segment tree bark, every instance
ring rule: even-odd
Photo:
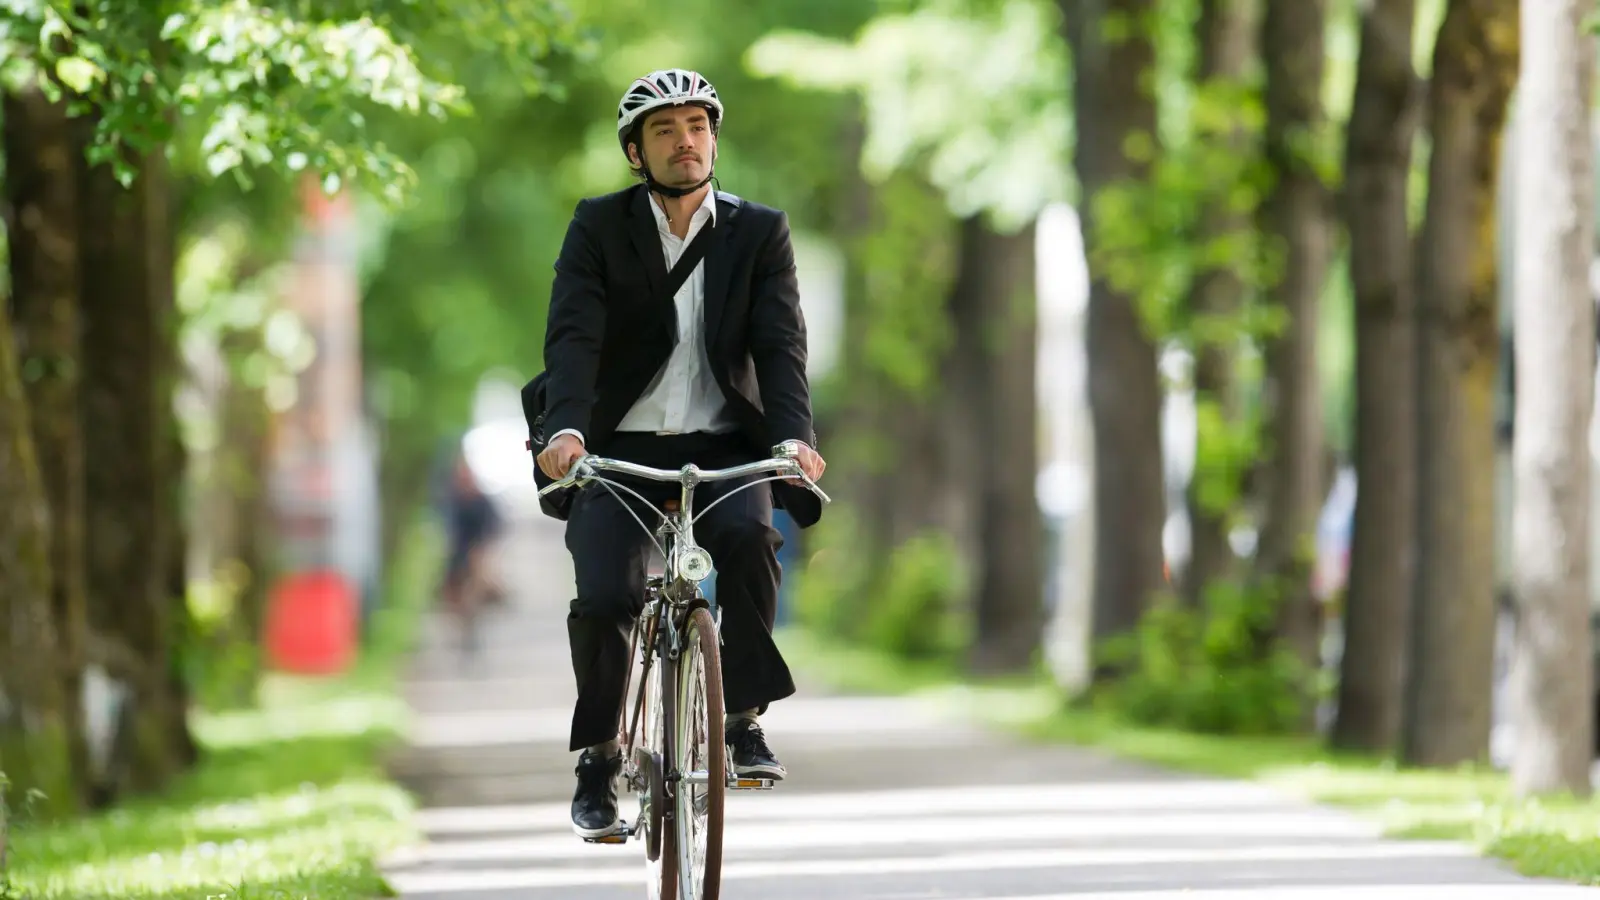
[[[949,263],[955,243],[942,195],[913,173],[898,173],[879,183],[867,182],[856,165],[867,131],[857,100],[845,120],[839,157],[847,168],[832,215],[845,246],[845,323],[841,370],[823,390],[843,388],[832,400],[831,425],[821,447],[849,505],[823,531],[832,536],[849,529],[851,563],[832,577],[849,580],[856,600],[838,607],[813,607],[809,614],[815,624],[842,637],[873,642],[912,657],[952,651],[950,621],[959,614],[970,591],[965,581],[917,598],[894,591],[896,553],[908,542],[934,534],[953,537],[964,563],[979,530],[974,505],[964,499],[977,496],[972,466],[956,462],[969,457],[970,429],[960,425],[972,405],[963,393],[970,383],[951,348]],[[910,606],[890,608],[903,601],[925,604],[920,612]]]
[[[1455,0],[1448,8],[1436,42],[1427,112],[1432,143],[1426,216],[1418,249],[1418,516],[1417,579],[1402,756],[1408,764],[1449,766],[1486,759],[1490,732],[1495,611],[1493,593],[1494,384],[1498,353],[1494,199],[1506,107],[1517,73],[1519,49],[1517,0]]]
[[[981,400],[975,409],[979,442],[973,465],[952,473],[952,477],[977,483],[978,565],[974,603],[976,632],[969,666],[979,674],[1027,672],[1035,663],[1044,627],[1043,578],[1044,528],[1035,490],[1039,461],[1037,382],[1037,305],[1035,288],[1035,230],[1032,224],[1014,233],[998,233],[979,215],[962,222],[960,274],[956,292],[967,291],[983,314],[973,332],[979,346],[974,361],[981,371]]]
[[[1275,180],[1262,208],[1263,233],[1282,241],[1283,270],[1269,297],[1287,316],[1284,331],[1267,343],[1265,409],[1268,461],[1264,472],[1265,510],[1256,562],[1256,574],[1279,599],[1275,639],[1306,666],[1317,666],[1322,610],[1311,591],[1312,541],[1317,517],[1324,495],[1322,401],[1317,367],[1316,340],[1320,297],[1325,285],[1332,236],[1326,192],[1307,146],[1324,126],[1322,99],[1326,0],[1299,0],[1291,3],[1269,2],[1262,22],[1261,38],[1267,76],[1265,154]]]
[[[129,648],[141,669],[133,687],[133,745],[127,771],[132,791],[153,791],[163,787],[179,765],[173,738],[169,669],[172,653],[171,540],[169,438],[170,404],[161,367],[170,345],[160,292],[169,274],[155,272],[150,196],[160,185],[140,176],[129,190],[116,183],[108,165],[84,165],[80,178],[81,264],[84,320],[83,425],[99,447],[115,448],[87,467],[86,553],[91,626]]]
[[[844,211],[852,231],[846,316],[846,382],[850,387],[840,435],[829,442],[851,489],[858,552],[863,560],[863,595],[837,624],[841,630],[907,656],[944,656],[953,651],[951,621],[967,612],[978,533],[975,481],[969,425],[973,379],[961,365],[964,336],[951,327],[953,273],[927,261],[954,259],[957,241],[942,196],[917,175],[902,172],[874,186],[862,197],[869,205]],[[907,544],[933,535],[949,538],[955,551],[939,561],[953,565],[957,578],[934,593],[906,594],[897,589],[903,582],[895,557]]]
[[[874,213],[878,206],[878,187],[865,178],[858,163],[866,138],[865,110],[859,97],[846,96],[838,154],[842,175],[831,217],[843,251],[843,325],[839,370],[821,390],[826,391],[836,385],[850,386],[832,396],[831,427],[818,426],[821,452],[830,460],[830,479],[838,478],[839,494],[847,498],[820,528],[825,535],[844,531],[861,566],[854,570],[830,569],[831,576],[849,570],[850,586],[865,592],[872,573],[889,554],[890,509],[889,486],[877,463],[889,439],[876,415],[882,404],[873,401],[880,382],[867,363],[872,291],[866,247],[874,228]],[[865,608],[852,611],[838,605],[800,612],[824,631],[850,640],[862,637]],[[829,402],[818,393],[819,405]],[[877,598],[861,598],[868,603]]]
[[[990,240],[993,234],[980,214],[960,221],[954,239],[955,271],[946,294],[945,313],[951,333],[943,359],[938,413],[931,420],[937,424],[937,475],[945,487],[947,532],[957,547],[964,581],[960,585],[961,612],[971,621],[966,663],[976,666],[985,612],[983,591],[987,565],[984,499],[992,467],[1004,464],[995,457],[999,450],[991,441],[988,407],[993,386],[986,338],[997,313],[997,298],[989,292],[994,274]]]
[[[1142,179],[1148,176],[1149,159],[1130,157],[1124,150],[1131,138],[1156,142],[1156,102],[1146,83],[1154,68],[1154,47],[1147,28],[1155,0],[1060,0],[1073,58],[1076,141],[1074,162],[1081,188],[1080,212],[1090,259],[1090,291],[1086,333],[1089,395],[1094,434],[1094,490],[1093,639],[1096,644],[1134,629],[1157,593],[1164,589],[1162,530],[1166,514],[1160,435],[1161,390],[1155,345],[1129,295],[1113,287],[1093,263],[1098,213],[1094,203],[1103,190],[1125,179]],[[1096,679],[1116,674],[1096,664]],[[1106,28],[1113,17],[1119,22],[1116,29]],[[1107,30],[1124,35],[1108,40]]]
[[[194,766],[201,753],[188,721],[191,694],[183,664],[195,641],[193,620],[188,605],[188,536],[185,483],[188,460],[173,400],[183,374],[178,345],[180,315],[176,301],[177,234],[173,217],[173,176],[163,148],[158,148],[145,158],[141,174],[144,189],[140,196],[143,222],[147,232],[145,251],[149,275],[155,338],[152,361],[155,392],[155,437],[165,445],[162,463],[166,474],[159,483],[165,545],[163,552],[165,601],[170,611],[165,669],[167,694],[166,721],[175,763],[181,770]]]
[[[158,407],[158,413],[165,413],[168,439],[166,498],[168,520],[165,588],[172,619],[168,635],[169,649],[165,671],[167,696],[166,723],[176,766],[181,770],[193,767],[200,760],[200,747],[189,726],[191,694],[185,665],[190,655],[197,651],[200,640],[188,603],[188,528],[183,489],[188,456],[179,432],[172,406],[169,402]],[[169,380],[158,396],[170,399],[175,392]]]
[[[1236,328],[1217,326],[1235,317],[1244,296],[1244,285],[1237,270],[1237,259],[1202,268],[1191,287],[1188,304],[1196,325],[1193,386],[1196,405],[1213,404],[1229,427],[1236,425],[1241,413],[1235,374],[1238,335]],[[1208,448],[1197,426],[1194,470],[1186,495],[1191,537],[1189,558],[1182,580],[1184,599],[1193,608],[1202,606],[1206,585],[1228,579],[1237,565],[1229,539],[1229,509],[1218,509],[1207,503],[1204,488],[1213,479],[1232,476],[1203,470]],[[1202,0],[1198,27],[1199,61],[1196,79],[1202,90],[1241,86],[1254,55],[1253,4],[1247,0]],[[1203,210],[1195,243],[1202,247],[1229,240],[1253,227],[1246,214],[1235,211],[1231,195],[1237,187],[1235,183],[1216,184]],[[1242,128],[1235,128],[1227,143],[1240,155],[1251,151]],[[1214,140],[1209,133],[1198,139]]]
[[[240,676],[234,700],[242,704],[253,701],[261,667],[261,644],[268,590],[275,576],[268,547],[271,513],[267,484],[271,414],[263,390],[246,382],[236,369],[228,374],[221,401],[223,444],[219,447],[211,490],[224,495],[226,508],[221,514],[228,524],[218,552],[226,578],[241,577],[230,637],[249,656],[250,664]],[[230,360],[241,360],[263,348],[262,334],[257,330],[232,333],[224,338],[223,351]]]
[[[845,250],[843,351],[839,357],[845,381],[857,389],[839,398],[838,437],[828,444],[838,465],[860,540],[872,541],[887,534],[890,504],[885,480],[876,475],[874,462],[880,451],[871,439],[876,410],[871,398],[874,376],[866,364],[870,317],[871,288],[865,246],[874,228],[874,210],[878,206],[877,189],[860,171],[859,159],[866,142],[866,113],[861,100],[851,98],[842,137],[846,184],[853,189],[840,193],[840,207],[835,214]],[[873,553],[887,552],[881,543],[867,549]]]
[[[41,811],[46,816],[69,812],[77,807],[68,748],[67,714],[55,651],[51,582],[50,517],[30,428],[30,416],[17,369],[10,313],[0,304],[0,509],[6,512],[0,516],[0,622],[8,626],[0,634],[0,686],[9,707],[0,714],[0,768],[10,781],[6,804],[20,804],[27,791],[38,790],[45,795]]]
[[[84,462],[79,410],[80,340],[75,152],[64,101],[52,104],[37,89],[20,94],[7,94],[4,103],[5,157],[11,280],[19,367],[30,410],[32,434],[50,514],[52,607],[70,759],[80,799],[91,779],[81,699],[86,631],[83,546]]]
[[[1341,659],[1337,711],[1331,737],[1334,746],[1382,754],[1393,751],[1399,739],[1413,572],[1415,529],[1415,305],[1406,191],[1419,108],[1412,57],[1415,0],[1379,0],[1363,14],[1356,85],[1346,144],[1346,182],[1343,211],[1350,242],[1350,264],[1356,320],[1356,392],[1355,462],[1358,482],[1344,618],[1344,647]]]
[[[1593,154],[1590,119],[1595,71],[1593,39],[1583,26],[1589,4],[1573,0],[1546,0],[1521,6],[1521,31],[1529,51],[1521,56],[1516,126],[1515,367],[1518,376],[1514,433],[1513,583],[1518,613],[1510,687],[1516,730],[1511,776],[1514,789],[1524,795],[1569,791],[1581,796],[1591,793],[1593,650],[1590,626],[1590,540],[1591,464],[1589,430],[1593,412],[1595,359],[1595,308],[1589,285],[1589,267],[1594,245]]]

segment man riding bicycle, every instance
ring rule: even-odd
[[[547,373],[545,432],[553,436],[536,460],[543,474],[558,480],[587,452],[658,468],[723,468],[766,458],[778,444],[791,447],[804,474],[815,482],[826,467],[815,446],[806,363],[808,347],[786,214],[710,188],[724,109],[713,86],[696,72],[668,68],[634,80],[618,104],[618,139],[641,185],[578,203],[555,267],[545,345]],[[643,607],[649,535],[612,491],[578,491],[567,514],[566,542],[574,563],[577,593],[567,619],[578,694],[568,750],[580,751],[571,810],[574,830],[587,839],[615,834],[620,828],[614,781],[621,764],[617,741],[632,623]],[[756,720],[769,704],[794,693],[793,679],[771,636],[781,573],[775,556],[783,541],[771,523],[775,502],[804,529],[821,517],[820,502],[802,487],[775,481],[770,490],[744,489],[713,508],[710,504],[749,482],[725,481],[701,486],[695,508],[709,510],[695,525],[695,539],[710,552],[717,568],[727,740],[735,774],[777,780],[786,775]],[[676,485],[619,478],[658,507],[675,499]],[[669,299],[669,271],[690,248],[705,252]]]

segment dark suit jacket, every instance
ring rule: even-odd
[[[669,357],[677,339],[676,305],[652,301],[669,276],[646,187],[640,185],[578,203],[556,263],[544,352],[548,376],[545,436],[570,428],[582,432],[590,449],[602,447]],[[764,459],[775,444],[794,438],[816,447],[806,370],[807,346],[787,217],[783,212],[717,192],[717,219],[705,257],[705,335],[711,369],[752,452]],[[804,529],[820,519],[820,501],[805,488],[772,481],[774,500]]]

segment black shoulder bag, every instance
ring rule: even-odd
[[[534,479],[537,487],[541,490],[553,482],[537,465],[537,457],[546,448],[548,440],[544,430],[547,407],[547,390],[548,370],[533,377],[521,390],[521,401],[525,418],[529,429],[529,439],[524,443],[534,461]],[[714,228],[713,224],[703,228],[692,241],[669,273],[665,282],[653,299],[658,303],[670,303],[707,251]],[[547,515],[565,521],[569,515],[573,497],[571,491],[562,491],[540,498],[540,509]]]

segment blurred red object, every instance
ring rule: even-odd
[[[336,674],[348,668],[355,653],[358,614],[356,597],[349,584],[336,571],[320,570],[294,574],[280,581],[269,596],[265,627],[265,648],[269,666],[276,670],[301,674]]]

